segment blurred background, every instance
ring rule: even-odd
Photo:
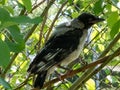
[[[60,81],[54,82],[54,80],[50,86],[49,84],[42,90],[120,90],[120,33],[120,0],[2,0],[0,3],[0,90],[30,90],[32,87],[34,78],[32,76],[28,78],[27,70],[30,63],[36,55],[44,45],[44,44],[49,38],[54,27],[59,24],[64,22],[69,21],[78,16],[82,13],[85,12],[91,13],[95,15],[105,19],[105,21],[97,24],[93,26],[93,27],[89,29],[89,35],[88,35],[84,49],[80,55],[80,60],[76,60],[68,66],[74,70],[79,69],[84,67],[86,68],[82,71],[76,72],[78,73],[70,77],[65,77],[64,81]],[[65,70],[58,68],[57,71],[63,76],[66,72]],[[50,81],[58,77],[54,72],[51,76]],[[102,58],[102,61],[99,63],[94,63],[99,59]],[[85,66],[90,66],[88,68]],[[89,64],[93,63],[93,65]]]

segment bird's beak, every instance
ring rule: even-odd
[[[96,19],[92,21],[88,22],[94,24],[105,20],[106,19],[96,17]]]

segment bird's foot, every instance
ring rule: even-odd
[[[57,66],[60,68],[68,71],[72,70],[68,67],[65,67],[60,65]]]
[[[62,74],[58,73],[55,69],[55,73],[60,80],[63,81],[65,80],[62,80],[61,75]]]
[[[88,65],[88,63],[84,60],[82,56],[79,56],[78,61],[79,59],[80,64],[84,66]]]

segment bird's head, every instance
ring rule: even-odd
[[[91,27],[92,25],[102,21],[104,21],[104,19],[102,18],[100,18],[91,14],[87,13],[85,13],[81,14],[79,17],[78,15],[78,20],[84,24],[86,26],[83,26],[87,29]]]

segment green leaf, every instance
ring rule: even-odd
[[[6,28],[10,26],[16,25],[18,23],[7,21],[5,22],[3,22],[0,27],[0,31],[1,30],[4,28]]]
[[[110,13],[111,11],[112,5],[108,4],[107,3],[106,8]]]
[[[1,65],[4,69],[8,64],[10,59],[10,52],[8,47],[6,43],[0,39],[0,67]]]
[[[4,79],[0,77],[0,85],[3,85],[5,89],[10,90],[12,90],[12,88],[9,83],[4,80]]]
[[[42,20],[42,18],[41,17],[37,17],[32,19],[30,17],[26,16],[22,16],[10,17],[9,13],[6,9],[2,8],[0,8],[0,30],[2,30],[2,29],[13,25],[22,24],[29,23],[33,24],[37,24],[41,22]]]
[[[110,27],[111,29],[116,22],[117,20],[118,22],[119,15],[117,11],[116,12],[112,12],[108,13],[108,17],[107,21],[109,29]]]
[[[4,5],[5,4],[6,4],[8,0],[0,0],[0,4]]]
[[[113,26],[110,32],[111,39],[112,37],[113,39],[115,35],[119,32],[120,28],[120,18]]]
[[[5,23],[10,19],[10,17],[9,12],[5,9],[4,8],[0,8],[0,30],[4,28],[5,27],[9,26],[10,25]],[[11,23],[10,22],[10,24],[11,24]],[[4,24],[5,24],[5,25],[4,26]]]
[[[9,12],[8,14],[8,10],[7,12],[4,8],[0,8],[0,21],[3,22],[7,21],[10,17]]]
[[[21,2],[22,6],[23,4],[29,13],[30,12],[32,8],[32,5],[31,0],[18,0],[20,4]]]
[[[8,27],[8,29],[12,37],[12,39],[14,42],[11,41],[6,39],[7,40],[5,40],[9,47],[11,51],[16,52],[21,52],[25,47],[25,43],[23,39],[23,36],[20,32],[18,27],[16,26],[10,26],[12,27]]]
[[[77,17],[79,14],[78,12],[73,12],[72,15],[73,18]]]
[[[18,17],[13,17],[9,20],[12,22],[14,22],[18,24],[30,23],[37,24],[41,22],[42,20],[42,18],[41,17],[37,17],[33,19],[29,18],[31,17],[25,16],[16,16]]]
[[[6,17],[5,19],[1,17],[2,19],[0,20],[4,22],[1,22],[0,29],[2,29],[13,25],[22,24],[29,23],[33,24],[37,24],[41,22],[42,20],[42,18],[41,17],[37,17],[32,19],[30,17],[26,16],[18,16],[14,17]]]
[[[68,1],[71,5],[73,2],[73,0],[68,0]]]
[[[18,26],[11,26],[7,28],[9,29],[7,30],[9,30],[11,35],[14,39],[16,42],[21,42],[19,43],[23,42],[23,35],[21,34]]]
[[[12,6],[3,6],[5,9],[13,15],[14,14],[14,10],[13,10]]]
[[[107,76],[108,75],[111,73],[110,70],[106,69],[104,70]]]
[[[95,14],[98,14],[103,11],[103,7],[102,6],[103,0],[98,0],[94,5],[94,6],[93,10]]]
[[[24,45],[19,43],[15,43],[7,41],[6,42],[8,45],[11,51],[14,52],[18,53],[22,51],[24,49]]]

